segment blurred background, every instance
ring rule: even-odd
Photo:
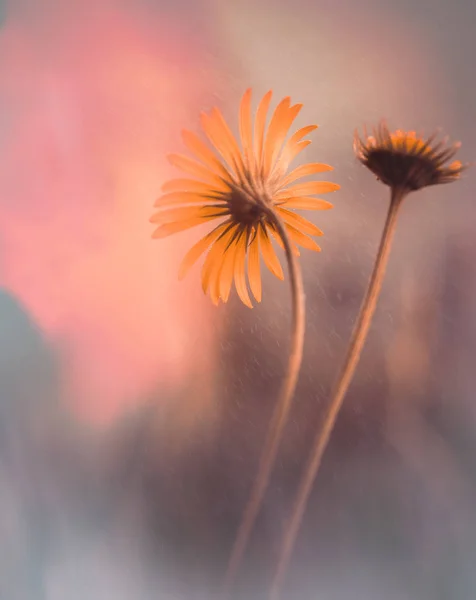
[[[431,132],[438,126],[462,143],[461,160],[476,159],[476,81],[474,75],[476,3],[466,0],[401,0],[174,0],[3,0],[0,5],[0,594],[1,600],[207,600],[215,598],[250,487],[287,356],[291,304],[287,284],[266,276],[263,303],[250,311],[235,299],[217,309],[201,293],[198,268],[181,284],[176,279],[177,266],[196,232],[153,243],[148,219],[162,182],[173,174],[163,155],[181,150],[180,129],[197,129],[199,111],[218,105],[236,129],[238,103],[246,87],[253,86],[256,99],[269,89],[305,104],[297,124],[320,124],[303,159],[333,164],[341,191],[331,197],[336,208],[312,217],[325,231],[322,254],[302,253],[308,307],[305,357],[292,416],[274,477],[235,592],[238,600],[262,600],[275,560],[283,526],[313,433],[320,420],[367,283],[387,207],[388,190],[357,164],[352,152],[352,130],[387,116],[390,126]],[[474,600],[476,596],[476,310],[475,182],[471,170],[462,181],[414,194],[404,206],[377,315],[316,484],[286,584],[286,598],[301,600]]]

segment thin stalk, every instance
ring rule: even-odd
[[[236,536],[224,581],[224,591],[225,597],[229,594],[239,568],[269,483],[270,476],[273,469],[284,428],[287,422],[297,382],[302,360],[305,328],[305,297],[301,270],[298,260],[293,252],[286,228],[279,215],[273,210],[266,207],[269,220],[274,224],[283,244],[289,271],[292,303],[292,332],[287,370],[270,423],[264,447],[260,459],[257,475]]]
[[[400,206],[405,195],[402,191],[393,189],[391,195],[390,203],[377,255],[367,290],[358,316],[341,370],[333,391],[329,405],[321,426],[316,434],[308,461],[296,495],[290,518],[285,528],[276,571],[271,585],[270,600],[279,600],[282,585],[289,563],[311,491],[332,431],[345,396],[359,361],[381,290],[395,230]]]

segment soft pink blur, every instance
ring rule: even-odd
[[[200,94],[204,94],[210,77],[197,70],[202,48],[193,46],[173,22],[161,21],[150,27],[144,18],[114,9],[106,2],[85,3],[60,0],[53,2],[15,3],[0,37],[0,94],[5,100],[5,128],[0,164],[1,195],[0,232],[3,243],[2,283],[17,296],[43,330],[59,356],[64,397],[69,398],[80,414],[97,422],[108,421],[157,386],[166,391],[174,390],[197,374],[209,373],[211,345],[209,318],[211,311],[194,276],[182,284],[177,283],[177,265],[192,237],[185,235],[169,240],[153,243],[148,219],[163,180],[172,174],[163,159],[171,144],[178,144],[180,131],[192,110],[198,115]]]

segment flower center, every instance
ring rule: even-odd
[[[386,184],[392,186],[404,185],[408,190],[416,190],[429,185],[436,183],[439,175],[438,167],[434,160],[424,154],[405,153],[398,150],[376,149],[369,153],[367,162],[370,169]]]
[[[230,192],[227,200],[230,214],[234,221],[245,226],[256,224],[262,220],[266,213],[263,205],[272,203],[265,193],[263,196],[257,194],[257,192],[249,192],[242,188],[236,188]]]

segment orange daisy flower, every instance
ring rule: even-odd
[[[359,160],[385,184],[393,188],[399,188],[405,193],[417,190],[427,186],[451,182],[459,178],[466,166],[459,161],[448,162],[456,153],[460,146],[459,142],[448,147],[446,139],[434,144],[436,133],[427,139],[417,136],[414,131],[405,132],[400,130],[391,133],[383,121],[375,131],[373,136],[366,136],[363,141],[356,131],[354,139],[354,150]]]
[[[266,120],[272,93],[268,92],[259,103],[253,128],[251,112],[251,89],[242,96],[239,117],[241,147],[218,109],[214,108],[210,114],[201,113],[201,125],[212,149],[190,131],[182,131],[183,141],[195,158],[174,154],[167,156],[172,164],[193,177],[176,179],[167,182],[161,187],[164,194],[154,204],[159,210],[149,220],[157,226],[153,234],[153,238],[162,238],[210,221],[220,219],[220,223],[190,249],[180,266],[179,279],[183,278],[198,259],[207,252],[202,271],[202,287],[215,304],[228,301],[233,282],[242,302],[251,308],[250,289],[255,299],[260,303],[262,292],[261,286],[260,255],[270,271],[280,279],[284,279],[282,267],[273,247],[272,237],[283,247],[272,218],[273,211],[277,212],[284,223],[295,253],[299,254],[298,246],[317,251],[321,249],[311,236],[322,236],[321,230],[308,220],[293,211],[297,209],[324,210],[333,207],[330,203],[312,196],[338,190],[340,185],[323,181],[295,182],[303,177],[332,170],[329,165],[318,163],[303,164],[288,173],[290,164],[300,151],[312,142],[302,139],[318,127],[311,125],[300,129],[287,139],[288,132],[303,104],[292,105],[288,96],[277,105],[266,131]]]

